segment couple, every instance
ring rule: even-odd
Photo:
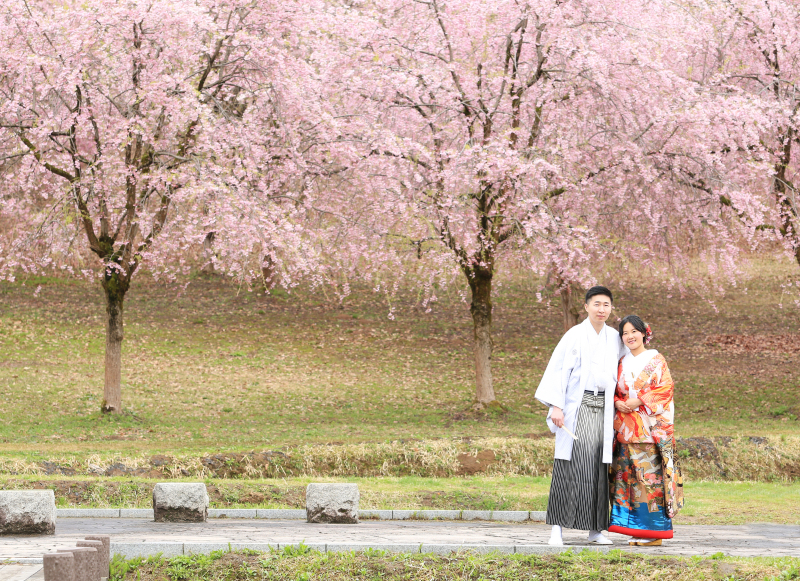
[[[673,460],[674,442],[673,382],[665,358],[655,350],[647,348],[653,332],[638,316],[630,315],[621,320],[617,331],[605,324],[613,309],[613,296],[609,289],[597,285],[587,291],[584,303],[589,318],[567,332],[556,347],[535,395],[536,399],[550,407],[546,423],[556,435],[555,456],[546,522],[553,526],[549,544],[562,546],[562,528],[589,530],[589,543],[613,544],[601,531],[605,530],[630,535],[632,545],[660,545],[662,539],[673,537],[671,520],[683,505],[682,480]],[[612,508],[609,521],[609,498]]]

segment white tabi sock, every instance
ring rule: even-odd
[[[593,543],[604,545],[610,545],[614,543],[611,540],[607,538],[599,531],[590,530],[589,533],[588,542]]]
[[[548,544],[550,545],[561,546],[563,545],[562,534],[562,527],[558,525],[554,525],[552,529],[551,535]]]

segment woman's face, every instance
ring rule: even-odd
[[[632,352],[638,349],[642,346],[644,338],[644,334],[634,328],[633,324],[629,322],[624,325],[622,337],[623,342]]]

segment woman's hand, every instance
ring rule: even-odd
[[[615,401],[615,406],[617,410],[623,413],[631,413],[631,409],[627,404],[627,403],[620,400],[616,400],[618,401]]]
[[[564,415],[562,409],[554,406],[552,409],[551,418],[550,418],[554,425],[561,429],[564,425]]]
[[[631,398],[625,402],[626,404],[630,409],[632,411],[636,410],[638,407],[643,405],[643,403],[640,399],[636,398]]]

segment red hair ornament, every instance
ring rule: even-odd
[[[644,344],[647,345],[652,341],[653,337],[653,333],[649,324],[645,323],[646,330],[646,334],[644,338]]]

